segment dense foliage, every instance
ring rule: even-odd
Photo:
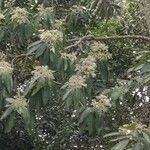
[[[37,0],[0,0],[0,104],[0,113],[1,117],[0,126],[0,148],[4,150],[72,150],[76,149],[105,150],[149,150],[150,146],[150,103],[149,99],[150,93],[150,41],[149,32],[150,27],[143,11],[143,4],[136,0],[128,0],[124,1],[114,0]]]

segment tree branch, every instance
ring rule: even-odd
[[[150,37],[146,36],[134,35],[128,35],[112,36],[108,36],[96,37],[93,35],[89,35],[85,36],[81,38],[72,39],[67,42],[75,42],[75,43],[71,45],[66,47],[65,50],[66,50],[76,47],[80,44],[85,41],[90,41],[92,40],[97,41],[101,41],[114,40],[118,40],[127,39],[131,40],[129,39],[134,40],[144,40],[148,42],[150,42]]]

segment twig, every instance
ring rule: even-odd
[[[144,40],[148,42],[150,42],[150,37],[146,36],[134,35],[127,35],[113,36],[108,36],[96,37],[93,35],[89,35],[85,36],[79,39],[79,38],[69,40],[69,42],[74,42],[76,43],[69,46],[68,46],[64,49],[66,50],[76,47],[84,41],[92,41],[90,40],[100,41],[115,40],[127,39],[138,40]]]
[[[20,54],[22,55],[18,55],[12,59],[11,64],[13,66],[14,66],[14,62],[19,58],[20,58],[24,57],[22,58],[34,55],[32,54],[29,55],[25,54]]]

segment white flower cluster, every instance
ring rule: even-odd
[[[55,46],[55,45],[58,41],[61,42],[63,41],[63,33],[61,31],[55,30],[46,30],[48,31],[44,31],[44,32],[40,34],[40,39],[44,42],[48,44],[48,45],[52,47]]]
[[[13,71],[13,67],[12,69],[11,64],[7,63],[9,62],[1,61],[0,64],[0,75],[4,75],[11,74]]]
[[[97,60],[101,61],[102,60],[106,60],[112,57],[111,56],[111,55],[108,51],[108,47],[106,45],[99,42],[95,42],[91,45],[90,49],[91,47],[91,50],[89,54],[90,55],[97,59]]]
[[[63,24],[64,19],[63,21],[62,19],[59,20],[55,20],[55,22],[53,26],[54,29],[61,29],[61,28]]]
[[[5,60],[7,56],[2,52],[0,52],[0,61],[1,61]]]
[[[74,75],[71,77],[70,77],[69,81],[65,83],[66,84],[62,87],[68,87],[70,89],[80,89],[87,86],[88,85],[84,82],[86,81],[82,76]]]
[[[17,0],[9,0],[5,1],[5,6],[8,8],[13,7],[11,6],[15,6],[14,5],[16,1]]]
[[[102,113],[103,112],[107,112],[109,107],[111,107],[110,99],[104,95],[98,95],[100,96],[96,96],[95,99],[93,99],[91,104],[97,112]]]
[[[83,76],[84,77],[91,77],[89,76],[95,77],[96,76],[95,71],[97,66],[96,63],[96,59],[92,56],[89,55],[87,58],[81,59],[80,64],[77,64],[76,67],[77,74],[79,74]]]
[[[61,58],[62,58],[66,60],[70,60],[73,64],[77,59],[76,54],[74,53],[61,53]]]
[[[14,22],[20,25],[20,24],[29,23],[30,22],[28,18],[29,12],[24,8],[17,7],[13,9],[15,10],[12,11],[12,15],[11,18],[12,22]]]
[[[48,66],[36,66],[34,71],[30,72],[33,74],[33,78],[35,79],[40,78],[46,78],[50,80],[53,80],[54,79],[53,72],[55,72],[49,69],[48,70]]]
[[[137,122],[139,123],[135,122],[133,122],[129,124],[125,124],[119,128],[119,132],[124,135],[134,135],[136,133],[141,133],[142,131],[142,130],[146,129],[146,125],[142,125],[144,124]]]
[[[7,98],[6,101],[10,103],[8,106],[11,106],[16,109],[20,108],[25,107],[28,105],[27,100],[23,95],[22,97],[19,93],[15,96],[13,97],[15,98]]]
[[[47,18],[47,16],[53,14],[54,10],[53,11],[53,7],[43,7],[43,5],[40,5],[38,9],[38,16],[43,19],[43,18]]]
[[[2,24],[5,19],[5,17],[1,12],[0,14],[0,24]]]

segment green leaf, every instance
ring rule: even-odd
[[[1,30],[0,33],[0,43],[2,41],[5,35],[5,30]]]
[[[28,50],[37,45],[42,43],[42,41],[40,40],[35,42],[34,42],[30,44],[27,48]]]
[[[50,98],[49,93],[50,93],[50,89],[47,87],[43,89],[42,92],[42,97],[44,106],[47,104]]]
[[[39,48],[40,50],[40,48],[43,44],[43,42],[39,41],[36,42],[30,45],[27,49],[28,50],[27,55],[29,55],[38,50]]]
[[[100,65],[101,76],[103,81],[106,82],[108,81],[109,76],[108,67],[106,62],[102,62]]]
[[[150,72],[150,62],[146,62],[142,68],[142,70],[141,68],[142,73]]]
[[[7,118],[5,125],[5,131],[6,133],[10,132],[13,127],[15,123],[15,115],[13,114]]]
[[[143,136],[148,143],[150,143],[150,137],[147,133],[143,132],[142,131]]]
[[[81,115],[80,119],[79,120],[79,124],[83,122],[86,117],[92,112],[92,110],[89,106],[89,108],[85,109]]]
[[[68,89],[66,93],[64,94],[62,99],[65,100],[69,95],[72,90],[73,89]]]
[[[105,133],[104,138],[114,136],[120,135],[120,133],[118,132],[114,132],[110,133],[106,134]]]
[[[6,87],[9,93],[11,93],[11,92],[13,88],[13,81],[12,76],[8,74],[9,75],[5,75],[5,79]]]
[[[36,58],[40,57],[44,52],[46,50],[47,46],[44,44],[42,44],[38,49],[36,52],[35,57]]]
[[[30,94],[30,93],[34,87],[35,87],[37,83],[37,79],[34,79],[30,84],[28,88],[25,90],[24,95],[25,96],[29,94]]]
[[[110,140],[111,142],[120,141],[120,140],[132,138],[132,136],[120,136],[122,137],[118,137],[114,139]]]
[[[124,140],[122,141],[121,141],[112,148],[110,149],[113,150],[125,150],[125,149],[129,142],[129,140]]]
[[[21,114],[21,115],[23,118],[25,123],[28,125],[30,124],[30,114],[29,110],[25,107],[22,107]]]
[[[37,80],[39,81],[36,83],[36,87],[35,85],[32,91],[32,96],[36,94],[36,93],[40,91],[41,88],[43,88],[45,81],[46,80],[41,78]]]
[[[5,119],[7,116],[11,114],[14,109],[14,107],[9,106],[11,107],[7,108],[1,117],[1,120]]]
[[[132,149],[133,150],[145,150],[143,148],[143,144],[141,143],[136,143]]]
[[[88,131],[89,131],[89,135],[93,135],[94,133],[94,129],[95,131],[94,126],[95,122],[94,121],[94,114],[92,113],[90,113],[86,121],[87,121]]]

